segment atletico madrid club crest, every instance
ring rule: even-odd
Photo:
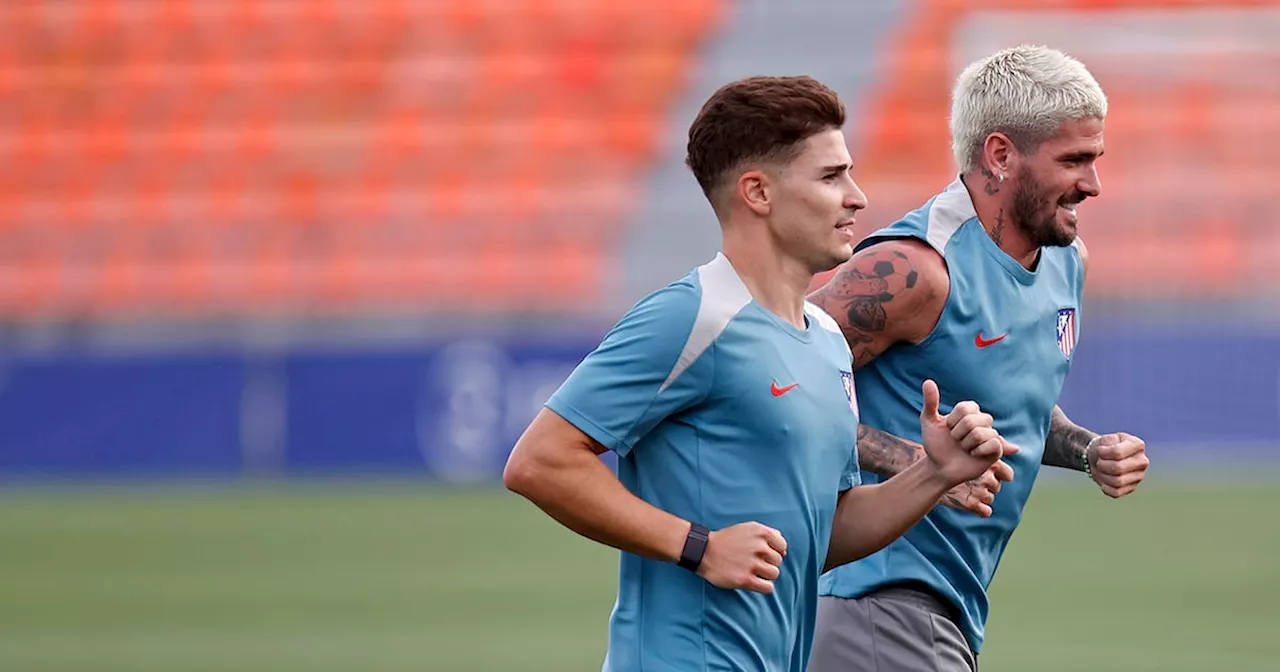
[[[841,371],[842,380],[847,396],[849,400],[851,409],[857,414],[857,402],[853,376],[852,372],[848,371]]]
[[[1058,311],[1057,320],[1057,340],[1058,348],[1066,357],[1070,358],[1076,344],[1078,331],[1075,308],[1063,308]]]

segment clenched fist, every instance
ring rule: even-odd
[[[1107,495],[1116,498],[1132,493],[1143,480],[1150,461],[1145,452],[1145,441],[1138,437],[1122,432],[1098,436],[1091,441],[1087,449],[1087,457],[1093,478]]]
[[[955,485],[981,477],[999,461],[1002,455],[1015,453],[1019,450],[1007,442],[993,427],[993,418],[972,401],[961,401],[945,417],[939,414],[939,389],[934,381],[926,380],[922,388],[924,404],[921,414],[922,441],[927,458],[946,482]]]
[[[787,543],[780,532],[757,522],[746,522],[709,533],[705,552],[696,572],[711,584],[724,589],[745,589],[770,595],[774,589],[773,581],[780,575],[780,566],[786,554]]]

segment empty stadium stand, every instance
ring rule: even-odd
[[[669,230],[708,216],[699,194],[668,199],[648,191],[650,174],[690,180],[667,146],[695,107],[687,87],[734,5],[731,0],[597,2],[590,0],[102,0],[69,2],[17,0],[0,5],[0,241],[0,319],[18,322],[427,313],[595,312],[621,277],[614,258],[644,201],[665,203],[657,243],[638,245],[639,288],[650,288]],[[859,181],[871,197],[864,232],[916,206],[953,177],[946,121],[951,81],[965,60],[1019,41],[1049,42],[1086,59],[1111,97],[1103,197],[1082,207],[1084,235],[1094,256],[1090,293],[1107,298],[1274,296],[1280,291],[1280,230],[1272,187],[1280,178],[1280,87],[1272,74],[1280,64],[1280,13],[1260,0],[923,0],[910,4],[875,63],[874,86],[842,72],[872,67],[819,56],[791,61],[761,46],[759,61],[744,57],[772,33],[747,30],[731,64],[766,72],[780,58],[788,69],[818,72],[854,102],[850,124]],[[809,2],[739,7],[785,43],[800,43],[825,16],[852,23],[866,7],[833,9]]]
[[[97,0],[90,2],[5,2],[0,8],[0,165],[0,316],[12,320],[110,320],[255,315],[322,315],[411,310],[483,311],[572,310],[591,306],[598,297],[610,246],[654,149],[660,116],[679,93],[695,51],[718,22],[724,0],[606,3],[589,0]]]

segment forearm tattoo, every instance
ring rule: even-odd
[[[1059,407],[1055,406],[1052,414],[1050,427],[1041,464],[1072,469],[1082,471],[1086,471],[1086,462],[1085,449],[1089,443],[1097,434],[1077,425],[1071,421]]]
[[[917,460],[924,452],[920,445],[903,439],[866,425],[860,424],[857,433],[857,445],[859,468],[886,477],[892,477]]]

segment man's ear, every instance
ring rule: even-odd
[[[1017,172],[1019,155],[1016,147],[1008,136],[1000,132],[996,132],[987,136],[984,143],[982,164],[985,170],[990,173],[990,177],[1000,181]]]
[[[774,185],[771,177],[762,169],[752,169],[741,174],[736,183],[736,197],[740,199],[755,213],[760,216],[767,216],[771,211],[774,192]]]

